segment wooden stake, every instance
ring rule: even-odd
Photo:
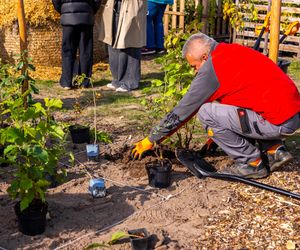
[[[19,27],[20,47],[20,52],[22,59],[23,61],[24,59],[24,65],[22,69],[22,73],[23,75],[26,71],[28,66],[27,57],[27,52],[28,54],[27,47],[27,39],[26,26],[25,17],[24,4],[23,0],[18,0],[17,11],[18,23]],[[22,93],[25,93],[28,89],[28,81],[26,78],[23,82],[22,89]],[[24,106],[27,107],[27,96],[25,96],[24,99]]]
[[[272,0],[271,14],[270,33],[270,46],[269,57],[273,62],[277,63],[278,59],[279,40],[280,30],[280,26],[281,6],[281,0]]]

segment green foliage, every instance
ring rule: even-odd
[[[132,234],[129,234],[125,232],[121,231],[116,231],[118,232],[113,233],[110,240],[108,242],[98,243],[93,243],[83,249],[86,250],[97,248],[108,248],[112,245],[117,243],[120,240],[129,237],[135,237],[139,238],[143,236],[141,236]]]
[[[184,33],[181,33],[176,30],[171,31],[165,40],[165,46],[167,50],[167,54],[155,60],[158,64],[162,65],[161,69],[166,73],[163,80],[156,79],[152,81],[151,87],[145,89],[146,93],[153,94],[148,98],[143,100],[142,103],[150,112],[150,116],[154,119],[160,119],[174,108],[174,107],[182,98],[188,90],[195,73],[182,56],[182,48],[185,42],[193,33],[197,33],[199,31],[201,24],[194,20],[186,29]],[[176,133],[177,138],[171,137],[173,138],[164,141],[171,146],[189,147],[189,144],[192,138],[192,133],[194,125],[194,119],[193,119],[184,126]]]
[[[199,24],[201,21],[203,9],[203,7],[201,3],[200,3],[196,6],[194,0],[185,0],[185,7],[184,11],[185,23],[188,24],[196,20]]]
[[[254,0],[242,0],[237,4],[235,4],[235,1],[231,0],[223,0],[223,19],[227,19],[228,17],[231,27],[238,31],[244,30],[243,29],[245,25],[245,20],[251,21],[255,21],[258,20],[258,11],[255,7],[254,2]],[[246,14],[250,14],[250,17],[246,18]]]
[[[217,1],[213,0],[209,0],[208,18],[208,24],[209,29],[208,31],[208,35],[213,35],[215,34],[215,30],[217,19],[216,21],[217,11]]]
[[[1,65],[0,73],[5,77],[1,78],[0,85],[1,83],[0,115],[3,123],[9,125],[0,127],[0,144],[5,146],[4,154],[1,161],[5,161],[16,168],[13,180],[8,189],[8,193],[13,199],[19,198],[21,202],[21,210],[23,210],[36,198],[45,201],[45,193],[47,188],[50,184],[46,177],[50,175],[54,177],[64,175],[64,171],[58,173],[57,166],[58,161],[64,153],[64,142],[65,134],[63,126],[53,119],[53,112],[62,107],[62,100],[44,98],[44,104],[32,101],[28,102],[26,97],[37,91],[34,80],[30,78],[28,72],[34,69],[32,65],[27,70],[23,70],[24,61],[21,59],[14,68],[6,65]],[[29,88],[25,93],[22,93],[23,79],[28,79],[30,83]]]
[[[98,142],[102,142],[107,144],[112,142],[112,140],[111,136],[107,133],[103,131],[96,131],[95,133],[95,129],[94,129],[90,131],[90,135],[91,139]],[[96,134],[96,139],[95,137]]]
[[[111,240],[109,242],[110,245],[114,244],[120,240],[122,239],[131,236],[127,233],[122,231],[118,231],[112,234],[114,235],[111,236]]]
[[[300,61],[298,60],[292,60],[291,58],[291,64],[288,69],[288,72],[291,77],[296,81],[299,81],[300,79]]]

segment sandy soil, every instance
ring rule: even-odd
[[[76,167],[67,167],[68,175],[67,180],[62,184],[49,190],[47,197],[49,205],[49,212],[46,231],[42,235],[34,236],[26,236],[18,231],[17,225],[13,208],[15,202],[10,200],[6,192],[12,169],[8,167],[0,169],[0,216],[1,220],[0,235],[0,249],[82,249],[93,243],[108,242],[113,232],[142,228],[146,228],[150,236],[151,249],[291,249],[300,249],[300,201],[285,197],[247,185],[209,178],[205,179],[199,179],[190,174],[176,159],[172,160],[171,186],[164,189],[153,188],[149,186],[145,166],[146,162],[153,160],[151,155],[140,161],[130,161],[128,155],[131,145],[142,137],[135,135],[134,128],[126,126],[126,120],[121,120],[114,119],[99,120],[99,129],[111,132],[114,137],[114,143],[110,145],[101,145],[101,158],[99,162],[87,161],[85,153],[85,145],[69,146],[76,156]],[[260,182],[276,186],[300,193],[299,177],[300,155],[300,145],[294,142],[289,148],[296,158],[291,163]],[[87,171],[96,178],[101,176],[106,180],[107,196],[103,198],[93,198],[88,192],[89,177]],[[209,157],[206,159],[218,167],[231,163],[229,159],[221,154],[216,157]],[[125,239],[114,245],[109,249],[131,249],[129,240]],[[80,92],[64,93],[65,100],[72,100]],[[61,119],[69,119],[65,112]],[[49,95],[57,95],[54,89]]]

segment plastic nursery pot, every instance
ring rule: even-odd
[[[59,182],[56,180],[55,176],[53,176],[48,173],[45,175],[45,179],[50,182],[50,184],[48,188],[54,188],[58,186],[59,186]]]
[[[99,145],[97,144],[88,144],[86,145],[87,159],[90,161],[98,161],[99,159]]]
[[[157,159],[157,161],[146,163],[146,170],[148,175],[149,185],[153,187],[164,188],[170,186],[171,182],[171,173],[172,167],[170,162],[168,161],[158,161]]]
[[[149,237],[148,233],[145,228],[143,228],[139,229],[129,230],[128,233],[130,236],[131,248],[134,250],[148,250],[148,247]]]
[[[35,235],[41,234],[45,231],[46,225],[46,216],[48,209],[48,205],[47,203],[43,203],[41,200],[35,199],[30,204],[25,210],[21,211],[20,210],[20,202],[17,202],[14,207],[15,213],[17,216],[18,225],[19,231],[26,235],[34,236]]]
[[[93,197],[94,198],[104,197],[106,196],[106,192],[105,183],[104,179],[100,178],[96,179],[91,179],[89,183],[89,191]]]
[[[0,157],[3,157],[5,148],[3,145],[0,145]],[[6,167],[9,165],[5,162],[1,162],[0,160],[0,167]]]
[[[277,65],[281,68],[284,73],[287,73],[289,65],[291,64],[291,62],[287,60],[279,58],[278,61]]]
[[[88,126],[84,126],[76,124],[74,125],[69,126],[69,129],[73,143],[78,143],[76,144],[85,143],[89,143],[90,141],[90,129]]]

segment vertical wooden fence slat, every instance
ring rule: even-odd
[[[267,55],[268,53],[268,42],[267,42],[269,38],[269,32],[266,32],[265,36],[264,37],[264,43],[263,54]],[[268,0],[268,6],[267,11],[269,12],[271,9],[271,0]]]
[[[172,29],[175,29],[177,26],[177,15],[172,15],[172,27],[171,25]],[[175,0],[173,6],[172,5],[172,10],[173,12],[177,12],[177,0]]]
[[[183,30],[184,30],[184,15],[180,15],[179,18],[179,28]],[[179,8],[180,13],[184,13],[185,5],[184,7],[185,1],[186,0],[180,0],[180,10]]]
[[[164,16],[164,35],[167,35],[168,34],[169,24],[169,14],[167,14],[169,11],[169,5],[167,5]]]
[[[226,20],[223,20],[222,0],[216,0],[217,2],[216,16],[214,18],[216,23],[212,25],[214,26],[209,27],[210,25],[208,21],[209,1],[215,1],[213,0],[193,0],[196,8],[201,4],[203,12],[201,21],[203,24],[202,28],[202,32],[207,34],[209,28],[213,34],[211,35],[219,37],[223,35],[223,37],[228,35],[228,24]],[[185,21],[185,5],[188,0],[174,0],[174,4],[171,7],[167,5],[164,15],[164,34],[168,36],[169,29],[179,29],[184,31]],[[193,13],[188,13],[191,14]]]

